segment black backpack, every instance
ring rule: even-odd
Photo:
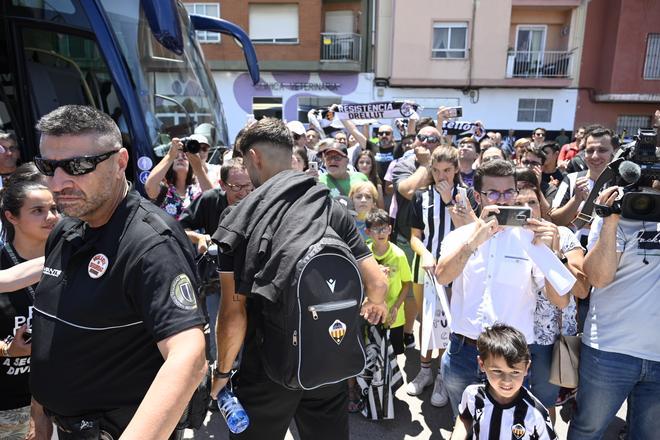
[[[348,246],[328,223],[323,237],[309,248],[297,264],[290,288],[282,294],[279,302],[262,301],[263,322],[261,348],[262,360],[265,370],[270,379],[290,389],[312,389],[342,381],[360,374],[366,362],[361,329],[362,319],[359,314],[363,298],[362,280],[355,260]]]

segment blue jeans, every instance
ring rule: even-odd
[[[624,401],[628,397],[628,431],[630,440],[658,438],[660,431],[660,363],[627,355],[594,349],[583,344],[581,350],[579,372],[579,385],[577,395],[577,411],[570,425],[568,436],[568,440],[578,440],[601,439],[608,425]]]
[[[548,382],[550,375],[550,370],[552,359],[553,349],[553,345],[530,344],[529,346],[531,357],[531,364],[529,377],[530,391],[546,408],[550,408],[554,406],[559,392],[560,387]]]
[[[478,354],[476,346],[465,342],[463,336],[451,333],[449,339],[449,346],[445,351],[441,359],[441,372],[444,384],[448,394],[454,417],[458,416],[458,407],[461,401],[463,392],[468,385],[483,382],[484,375],[479,370],[477,358]]]

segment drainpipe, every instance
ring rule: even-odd
[[[470,43],[468,63],[468,89],[472,88],[472,75],[473,53],[473,49],[475,29],[476,29],[475,22],[476,12],[477,0],[472,0],[472,11],[471,22]]]

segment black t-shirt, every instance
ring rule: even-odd
[[[238,378],[240,384],[241,377],[248,377],[252,380],[261,380],[266,377],[263,369],[257,342],[257,331],[261,324],[261,302],[266,300],[249,292],[236,292],[247,297],[246,305],[248,321],[240,370]],[[359,261],[371,255],[371,252],[361,237],[355,225],[354,219],[346,208],[338,202],[333,202],[330,220],[330,225],[349,247],[354,257]],[[220,272],[240,272],[241,268],[235,268],[232,255],[218,253],[218,264]]]
[[[64,218],[49,236],[42,279],[36,291],[33,326],[32,369],[30,383],[34,398],[55,414],[66,416],[75,416],[124,408],[137,408],[164,361],[157,346],[158,342],[192,327],[205,325],[206,320],[196,300],[197,280],[194,269],[194,250],[180,225],[164,212],[134,191],[130,191],[104,226],[93,230],[78,219]]]
[[[379,143],[375,145],[370,142],[368,143],[372,144],[367,147],[373,152],[375,146],[375,154],[374,152],[378,175],[381,181],[385,181],[385,175],[390,164],[394,159],[394,150],[395,144],[393,141],[390,147],[386,148]]]
[[[219,224],[219,219],[221,214],[228,205],[227,197],[224,191],[219,188],[215,188],[203,192],[201,196],[191,203],[183,212],[179,219],[181,226],[185,229],[195,230],[202,229],[206,234],[213,235]]]
[[[6,410],[20,408],[30,405],[31,398],[29,389],[30,357],[13,357],[7,358],[1,357],[0,378],[0,410]],[[24,324],[31,325],[32,315],[32,301],[27,288],[22,290],[9,293],[0,293],[0,340],[10,335],[14,336],[17,330]],[[15,265],[9,256],[4,246],[0,252],[0,269],[7,269]],[[19,263],[26,261],[13,250]],[[36,284],[32,287],[36,289]]]

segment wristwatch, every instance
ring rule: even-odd
[[[221,372],[217,367],[215,368],[214,368],[212,373],[214,379],[219,379],[230,378],[233,374],[232,370],[231,370],[227,372]]]
[[[556,257],[560,260],[563,265],[564,263],[564,265],[568,263],[568,260],[564,253],[560,251],[556,251],[555,253]]]

